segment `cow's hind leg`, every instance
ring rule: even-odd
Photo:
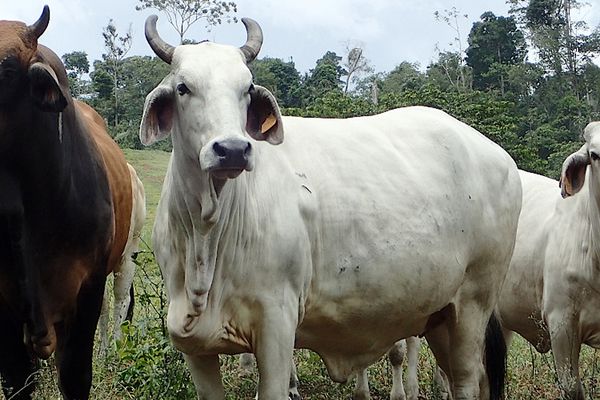
[[[402,369],[403,365],[403,361],[407,352],[407,345],[406,340],[401,340],[396,342],[388,352],[388,356],[393,372],[393,383],[390,395],[390,400],[405,400],[406,398],[405,389],[403,383],[403,373]]]
[[[56,355],[60,390],[65,400],[88,400],[92,381],[92,357],[95,332],[102,304],[105,284],[104,274],[92,277],[82,285],[78,296],[77,309],[73,318],[68,325],[60,324],[57,328],[58,345]]]
[[[449,312],[446,320],[434,329],[426,334],[427,339],[434,354],[440,366],[446,374],[452,387],[453,398],[457,400],[491,399],[496,400],[502,398],[506,357],[506,348],[500,327],[496,320],[483,310],[479,301],[464,301],[459,307],[460,312],[454,311]],[[460,319],[455,318],[457,314],[462,315]]]
[[[126,254],[125,260],[121,266],[119,272],[114,275],[114,328],[114,339],[118,341],[121,337],[121,326],[128,316],[129,307],[133,300],[132,295],[132,288],[136,265],[135,264],[130,256]]]
[[[239,355],[239,364],[241,371],[242,375],[251,375],[254,369],[255,363],[254,357],[252,353],[243,353]]]
[[[417,400],[419,395],[418,371],[419,353],[421,345],[421,340],[418,336],[414,336],[406,338],[407,354],[407,365],[405,391],[407,400]]]
[[[355,387],[354,387],[352,399],[355,400],[371,400],[369,385],[368,380],[368,374],[366,368],[361,371],[357,373],[356,378]]]
[[[110,295],[107,287],[104,294],[100,317],[98,323],[98,328],[100,340],[100,354],[104,357],[108,354],[109,332],[108,334],[109,326],[109,317]]]
[[[504,381],[506,350],[500,329],[496,322],[492,322],[492,326],[486,333],[486,328],[490,322],[489,314],[482,311],[480,305],[474,302],[461,305],[460,312],[463,317],[450,322],[449,326],[450,368],[452,372],[454,395],[455,400],[490,399],[496,400],[501,398]],[[486,363],[484,368],[484,349],[485,347]]]
[[[0,376],[2,379],[2,387],[5,398],[13,400],[26,400],[30,399],[35,385],[35,379],[36,363],[29,353],[23,341],[23,332],[22,325],[15,320],[5,305],[0,300]]]

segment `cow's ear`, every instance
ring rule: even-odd
[[[150,145],[159,140],[166,138],[172,131],[174,115],[174,101],[173,90],[170,86],[161,84],[147,95],[145,102],[144,109],[139,132],[140,141],[145,145]]]
[[[280,144],[283,140],[283,125],[280,111],[275,98],[266,88],[255,84],[250,91],[251,99],[247,114],[247,120],[246,129],[249,135],[257,140],[265,140],[272,144]]]
[[[49,65],[42,62],[35,62],[28,68],[28,76],[30,84],[31,95],[35,103],[42,111],[55,112],[62,112],[67,105],[67,97],[60,85],[56,73]]]
[[[585,181],[585,178],[587,167],[590,163],[589,155],[587,149],[587,144],[584,144],[579,151],[573,153],[566,158],[563,164],[559,185],[561,188],[561,194],[564,199],[577,193],[582,188]]]

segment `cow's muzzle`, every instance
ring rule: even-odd
[[[215,177],[221,179],[231,179],[236,178],[239,174],[245,170],[251,171],[252,167],[252,145],[248,140],[241,138],[226,138],[221,140],[216,140],[209,144],[208,154],[209,164],[207,169]]]

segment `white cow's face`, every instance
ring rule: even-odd
[[[583,136],[585,140],[585,144],[576,152],[567,157],[563,164],[560,183],[562,196],[567,197],[577,193],[583,186],[588,165],[591,165],[592,175],[596,176],[596,179],[600,179],[600,122],[591,122],[586,126]]]
[[[251,73],[247,66],[247,56],[241,48],[204,42],[196,45],[182,45],[172,49],[167,61],[171,63],[171,73],[147,96],[140,131],[141,141],[146,145],[172,134],[174,150],[183,153],[187,158],[197,160],[200,169],[219,179],[236,178],[243,170],[252,171],[254,164],[253,140],[265,140],[276,145],[284,139],[279,109],[273,95],[264,88],[253,84]]]

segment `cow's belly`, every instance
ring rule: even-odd
[[[296,333],[296,347],[311,349],[320,354],[327,366],[332,379],[342,382],[352,373],[373,363],[386,352],[398,339],[423,333],[428,319],[434,313],[451,303],[464,279],[466,264],[456,262],[463,256],[458,253],[449,253],[452,257],[443,257],[434,252],[418,256],[407,249],[393,257],[368,258],[356,257],[346,266],[337,265],[321,272],[322,276],[312,279],[317,281],[308,297],[305,315]]]

